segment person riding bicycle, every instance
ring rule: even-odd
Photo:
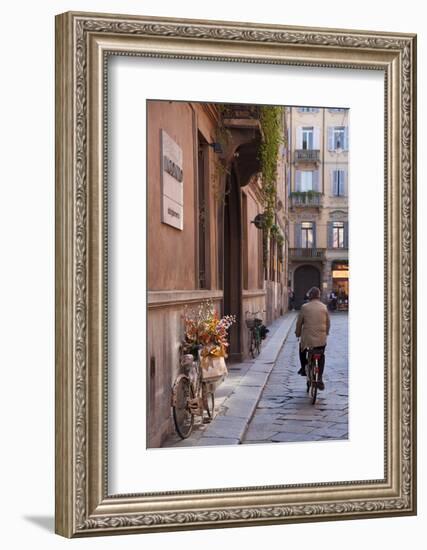
[[[295,334],[300,340],[299,352],[301,367],[297,373],[303,376],[306,376],[305,366],[307,361],[306,356],[307,348],[311,348],[315,347],[322,350],[322,355],[319,364],[319,375],[318,388],[323,391],[324,385],[322,377],[325,363],[325,357],[324,353],[330,328],[330,319],[328,310],[325,304],[320,301],[320,289],[316,287],[312,287],[308,292],[309,301],[301,307],[296,324]]]

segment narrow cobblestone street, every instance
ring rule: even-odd
[[[243,439],[243,443],[290,442],[348,438],[348,314],[343,312],[331,314],[331,329],[326,350],[326,360],[324,376],[325,390],[319,391],[316,403],[313,406],[306,392],[305,378],[297,374],[299,367],[298,344],[293,325],[271,373]]]
[[[291,312],[270,324],[270,333],[263,347],[262,353],[257,359],[229,365],[229,375],[216,393],[215,419],[209,424],[202,423],[200,417],[196,417],[193,433],[188,439],[182,440],[173,432],[164,443],[163,447],[178,447],[256,443],[287,442],[346,439],[348,435],[348,314],[343,312],[331,314],[331,330],[326,351],[326,363],[324,376],[325,390],[318,392],[317,402],[313,406],[306,392],[305,379],[296,373],[299,368],[298,343],[295,333],[296,312]]]

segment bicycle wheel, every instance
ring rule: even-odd
[[[173,411],[173,417],[176,430],[179,436],[183,439],[188,438],[192,431],[194,423],[194,416],[189,407],[189,400],[194,398],[194,393],[189,378],[184,375],[180,375],[175,382],[173,388],[172,396],[173,403],[172,407]]]
[[[311,386],[311,392],[312,404],[315,404],[317,396],[317,383],[314,381],[312,381]]]
[[[258,355],[260,354],[261,338],[259,332],[260,331],[257,331],[255,345],[256,343],[256,355]]]
[[[255,358],[255,337],[254,332],[252,329],[250,332],[250,344],[249,348],[250,354],[252,358]]]
[[[317,374],[315,374],[315,369],[314,371],[313,365],[310,370],[311,370],[311,392],[312,404],[315,404],[317,396],[317,392],[318,388],[317,383]]]

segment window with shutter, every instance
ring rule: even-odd
[[[314,148],[313,146],[314,138],[314,131],[313,127],[302,127],[301,131],[302,133],[302,139],[301,148],[305,150],[310,150]]]
[[[295,240],[295,248],[301,248],[301,223],[296,223],[294,227],[295,227],[295,236],[294,234]]]
[[[303,141],[302,135],[302,131],[303,131],[302,127],[298,127],[297,130],[297,144],[296,148],[298,149],[302,149],[302,139]]]
[[[302,222],[300,226],[301,227],[300,231],[301,237],[301,248],[313,248],[314,238],[314,222]]]
[[[343,248],[345,247],[344,238],[344,222],[340,222],[336,221],[338,222],[332,222],[332,248]]]
[[[344,140],[343,149],[346,151],[350,150],[349,149],[349,140],[348,131],[348,127],[345,127],[344,130]]]
[[[321,149],[320,148],[320,128],[316,127],[314,127],[314,139],[313,148],[317,150]]]
[[[301,172],[300,170],[296,170],[295,173],[295,191],[301,191]]]
[[[310,191],[313,190],[313,171],[309,171],[305,170],[300,172],[300,186],[299,191],[304,192]]]
[[[348,176],[346,171],[344,170],[343,169],[342,180],[342,192],[343,196],[347,196],[348,192],[347,191],[347,182]]]
[[[346,222],[344,222],[344,248],[349,248],[349,235],[348,228],[349,226],[348,221]]]
[[[319,190],[319,171],[317,170],[311,173],[313,174],[312,179],[313,177],[312,184],[312,188],[313,190],[318,192]]]
[[[328,127],[328,149],[329,151],[333,151],[334,149],[334,142],[333,127]]]
[[[338,194],[338,177],[337,170],[332,170],[331,178],[332,182],[332,194],[333,196],[337,196]]]
[[[334,196],[346,196],[346,171],[341,169],[339,170],[332,170],[332,192]]]
[[[335,126],[332,131],[333,135],[333,150],[341,149],[344,150],[345,148],[345,128],[342,126]]]

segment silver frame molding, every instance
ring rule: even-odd
[[[416,256],[416,156],[416,36],[409,34],[278,26],[228,22],[187,20],[71,12],[56,16],[56,504],[55,517],[57,533],[66,537],[258,525],[297,522],[408,515],[416,514]],[[271,486],[109,496],[107,489],[106,312],[106,145],[107,60],[109,55],[131,55],[220,61],[381,70],[385,77],[385,253],[385,358],[385,479],[354,482]]]

